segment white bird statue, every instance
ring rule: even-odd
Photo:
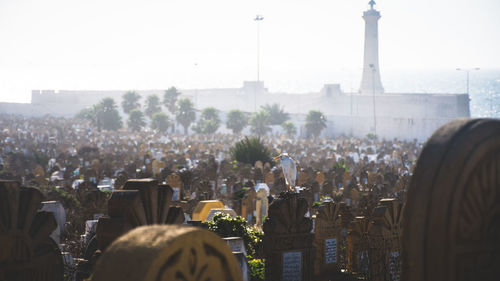
[[[295,192],[296,192],[295,185],[297,172],[296,169],[296,165],[294,160],[290,157],[289,157],[287,153],[283,153],[278,156],[274,157],[273,160],[281,159],[281,164],[286,183],[288,187],[288,190]]]

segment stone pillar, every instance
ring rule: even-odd
[[[278,199],[274,200],[269,207],[268,217],[264,223],[263,229],[265,234],[263,240],[263,245],[266,262],[265,271],[265,280],[282,281],[313,281],[313,242],[314,236],[311,232],[312,226],[312,219],[304,217],[308,207],[307,202],[304,198],[300,198],[299,194],[290,192],[283,192]]]
[[[381,81],[378,54],[378,21],[381,17],[379,12],[372,7],[376,3],[372,0],[370,1],[371,9],[364,12],[363,17],[365,21],[365,34],[364,55],[363,74],[359,92],[363,94],[380,94],[384,92],[384,90]]]

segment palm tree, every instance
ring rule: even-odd
[[[98,104],[93,106],[93,112],[95,115],[95,119],[99,132],[101,128],[107,130],[119,130],[122,126],[122,121],[116,105],[114,100],[108,97],[101,100]]]
[[[232,130],[234,134],[240,134],[243,129],[248,125],[248,119],[246,115],[240,110],[230,110],[227,116],[226,127]]]
[[[195,121],[196,117],[194,106],[192,102],[187,98],[183,98],[185,99],[180,99],[178,102],[178,109],[176,115],[176,120],[184,127],[184,131],[187,136],[188,133],[188,129],[191,124],[191,123]]]
[[[281,124],[281,126],[287,135],[291,137],[295,136],[297,131],[295,126],[292,122],[288,121]]]
[[[159,112],[152,115],[151,127],[153,130],[157,130],[162,133],[166,133],[170,125],[170,121],[168,116],[164,113],[163,112]]]
[[[250,120],[251,132],[258,135],[259,137],[266,134],[267,132],[271,130],[269,121],[270,117],[269,113],[267,111],[261,110],[253,114]]]
[[[143,112],[137,109],[133,109],[135,110],[130,111],[129,116],[128,123],[127,121],[128,126],[131,130],[136,132],[141,130],[146,124]]]
[[[309,136],[318,137],[321,133],[323,129],[327,127],[326,124],[326,118],[323,114],[323,113],[317,110],[310,110],[306,118],[306,134],[309,138]]]
[[[145,115],[149,117],[151,119],[154,114],[159,112],[161,111],[161,107],[160,98],[156,95],[155,94],[147,96],[146,101]]]
[[[203,110],[200,118],[197,124],[195,129],[198,133],[211,134],[215,133],[219,127],[220,125],[220,120],[218,110],[213,107],[208,107]]]
[[[134,91],[127,91],[122,97],[122,101],[121,105],[123,110],[126,114],[129,114],[132,110],[140,108],[140,104],[139,101],[141,97],[141,96]]]
[[[270,117],[269,121],[270,125],[281,125],[281,124],[289,119],[289,117],[288,113],[284,112],[284,108],[279,105],[279,104],[275,103],[271,105],[267,104],[263,106],[261,106],[261,109],[268,112],[270,116]]]
[[[169,89],[165,91],[163,98],[163,103],[167,109],[172,115],[176,114],[176,103],[179,95],[181,95],[181,93],[174,87],[170,87]]]

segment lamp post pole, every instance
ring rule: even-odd
[[[457,71],[465,71],[466,73],[467,81],[466,79],[467,83],[467,95],[469,95],[469,75],[471,71],[476,71],[481,69],[477,67],[475,68],[464,69],[462,68],[456,68]]]
[[[375,97],[375,74],[376,70],[373,64],[370,64],[369,67],[371,68],[372,72],[372,83],[373,101],[373,112],[374,130],[374,135],[377,136],[376,119],[376,114]]]
[[[261,21],[265,18],[261,15],[255,15],[257,16],[253,19],[257,22],[257,84],[259,84],[260,80],[260,21]],[[256,105],[257,93],[257,89],[258,85],[256,85],[254,91],[254,110],[256,113]]]

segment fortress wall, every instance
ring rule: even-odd
[[[377,134],[380,138],[391,139],[395,138],[407,140],[416,139],[420,141],[425,141],[439,128],[445,124],[453,120],[453,118],[405,118],[381,117],[377,119]],[[373,132],[373,118],[368,117],[332,116],[327,116],[328,126],[323,133],[326,137],[345,136],[365,137],[368,134]]]

